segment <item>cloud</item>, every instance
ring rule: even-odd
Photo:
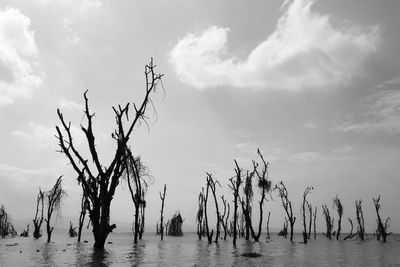
[[[41,85],[42,81],[41,74],[36,70],[39,63],[37,60],[38,56],[38,52],[34,37],[34,33],[30,28],[30,19],[15,8],[7,8],[4,10],[0,10],[0,107],[12,104],[18,98],[30,96],[33,89]]]
[[[359,133],[363,133],[369,135],[396,135],[400,134],[400,91],[398,87],[395,89],[388,89],[382,90],[369,96],[364,99],[364,105],[362,114],[359,116],[332,128],[332,131]],[[390,82],[386,84],[392,86],[394,82]],[[399,79],[397,86],[400,86],[400,81]]]
[[[70,110],[74,110],[83,111],[84,109],[83,105],[79,104],[75,102],[64,99],[61,99],[59,102],[59,107],[63,109]]]
[[[178,76],[182,81],[202,90],[209,87],[228,86],[243,88],[267,89],[267,88],[297,91],[309,88],[325,89],[341,83],[346,83],[354,76],[362,73],[362,66],[367,57],[376,50],[379,40],[379,27],[359,27],[349,22],[337,27],[333,25],[328,15],[321,15],[311,10],[313,0],[295,0],[289,5],[288,3],[282,7],[284,11],[277,23],[274,32],[250,52],[247,58],[243,60],[229,54],[227,45],[229,29],[216,26],[212,26],[202,32],[189,33],[171,49],[169,61],[174,66]]]

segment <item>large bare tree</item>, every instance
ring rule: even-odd
[[[60,176],[51,190],[45,193],[47,204],[47,217],[45,218],[47,234],[47,242],[51,242],[51,236],[54,229],[55,228],[51,226],[51,218],[55,210],[58,215],[59,211],[60,211],[62,198],[66,195],[65,191],[62,188],[62,176]]]
[[[307,199],[307,196],[312,192],[313,188],[314,187],[308,186],[307,186],[303,194],[303,199],[301,208],[301,212],[303,224],[303,241],[306,245],[309,238],[309,234],[311,231],[311,224],[312,218],[310,215],[309,229],[309,233],[307,233],[307,225],[306,218],[307,220],[306,211],[306,207],[308,212],[310,211],[310,205]]]
[[[278,191],[279,195],[281,199],[282,205],[286,213],[288,221],[290,224],[290,241],[293,241],[293,234],[294,226],[296,219],[296,218],[293,213],[293,210],[292,203],[289,199],[288,192],[283,182],[282,181],[275,187]]]
[[[87,208],[92,226],[92,230],[95,240],[94,247],[99,248],[103,248],[107,237],[116,226],[110,223],[110,205],[114,196],[116,189],[125,170],[125,166],[126,150],[128,142],[136,126],[142,123],[146,123],[147,117],[146,112],[153,104],[151,96],[156,90],[157,86],[161,81],[163,75],[155,73],[155,66],[152,59],[149,64],[145,66],[145,93],[143,98],[139,105],[127,103],[124,107],[120,105],[113,107],[116,123],[116,128],[112,136],[116,143],[116,149],[111,161],[106,165],[100,161],[95,140],[95,135],[93,129],[93,120],[95,113],[90,112],[87,91],[84,94],[85,105],[84,114],[86,125],[81,125],[81,129],[85,135],[90,154],[90,158],[86,158],[82,152],[75,144],[72,134],[71,123],[66,121],[62,113],[58,108],[57,112],[61,125],[56,127],[60,150],[60,152],[65,154],[74,169],[78,175],[78,183],[81,184],[83,192],[87,196],[88,202]],[[130,106],[133,106],[134,112],[133,117],[130,113]],[[94,164],[90,164],[90,159]]]

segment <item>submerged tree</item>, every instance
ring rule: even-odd
[[[268,214],[266,226],[267,234],[267,239],[270,239],[270,230],[269,225],[271,212],[269,210]]]
[[[164,184],[164,186],[163,193],[160,192],[159,194],[162,202],[160,214],[160,222],[159,231],[161,238],[161,240],[163,240],[164,232],[164,218],[163,214],[164,210],[164,204],[166,192],[166,184]]]
[[[179,211],[174,214],[174,216],[169,221],[168,225],[168,229],[165,229],[168,231],[168,235],[171,236],[181,236],[183,235],[182,228],[183,220]]]
[[[230,182],[231,184],[229,186],[233,193],[234,210],[233,213],[233,224],[232,222],[233,230],[233,245],[236,245],[237,236],[237,232],[238,226],[237,228],[238,220],[238,212],[239,190],[240,186],[242,183],[241,174],[241,170],[236,160],[234,160],[236,168],[235,167],[236,176],[230,178]]]
[[[337,195],[333,200],[334,206],[337,210],[339,218],[338,219],[338,226],[336,236],[336,240],[339,240],[340,235],[341,231],[341,224],[343,213],[343,205]]]
[[[250,232],[252,232],[252,237],[254,233],[254,231],[252,227],[252,203],[254,192],[253,193],[252,179],[255,174],[255,173],[254,169],[253,171],[247,171],[246,174],[246,178],[244,182],[244,186],[243,191],[244,196],[241,198],[241,202],[242,210],[245,220],[245,240],[249,240],[250,236]]]
[[[358,225],[357,230],[358,235],[361,240],[364,240],[365,233],[365,229],[364,218],[362,208],[362,200],[360,199],[355,201],[356,211],[356,216]]]
[[[316,223],[317,211],[317,207],[315,207],[313,214],[313,228],[314,238],[315,240],[317,235],[316,230]]]
[[[30,223],[28,223],[26,227],[26,229],[24,229],[22,233],[21,232],[20,237],[28,237],[29,235],[30,227]]]
[[[60,176],[51,190],[47,192],[45,192],[45,195],[47,199],[47,218],[45,218],[46,223],[47,237],[47,242],[50,242],[52,233],[54,229],[55,228],[51,226],[51,218],[55,210],[57,214],[60,212],[62,198],[64,197],[66,193],[65,192],[62,188],[62,176]]]
[[[204,193],[204,189],[203,187],[200,193],[199,192],[198,203],[198,209],[196,218],[197,226],[197,234],[199,239],[200,239],[205,235],[204,214],[205,197]]]
[[[15,237],[17,234],[13,225],[11,221],[11,218],[6,211],[4,206],[2,204],[0,207],[0,236],[1,238],[8,237],[8,236]]]
[[[220,185],[218,181],[213,179],[211,174],[209,173],[207,173],[207,192],[209,188],[210,188],[213,195],[215,205],[216,219],[216,229],[215,242],[218,242],[220,234],[221,218],[218,202],[216,194],[216,187],[217,183],[220,187]]]
[[[308,206],[310,205],[307,199],[308,194],[313,190],[313,187],[307,186],[303,194],[303,198],[301,211],[303,224],[303,241],[306,245],[309,237],[309,234],[307,234],[307,230],[306,213],[306,205],[307,207],[307,211],[309,211],[309,210]],[[311,221],[310,224],[308,225],[311,225]]]
[[[223,238],[225,241],[229,231],[228,226],[228,220],[230,211],[230,207],[229,202],[228,204],[226,200],[223,195],[222,197],[221,195],[221,199],[224,207],[223,212],[220,219],[221,224],[224,230],[224,236]]]
[[[44,191],[43,193],[39,187],[39,192],[37,197],[36,210],[35,217],[33,220],[34,228],[33,237],[36,239],[40,238],[42,235],[41,230],[41,226],[43,222],[44,216],[43,218],[44,204]]]
[[[296,219],[296,218],[293,214],[292,202],[290,201],[288,196],[288,192],[283,182],[281,181],[276,187],[277,191],[278,190],[280,198],[281,198],[282,204],[285,210],[287,217],[288,220],[290,224],[290,241],[293,241],[293,234],[294,226]]]
[[[379,241],[381,236],[383,242],[386,242],[387,238],[387,236],[391,234],[391,233],[392,232],[388,233],[388,229],[390,224],[390,217],[386,218],[385,223],[382,222],[379,211],[381,207],[380,202],[380,194],[377,199],[373,198],[375,209],[377,216],[377,231],[376,229],[377,240]]]
[[[117,147],[111,161],[107,166],[101,163],[96,146],[92,120],[95,114],[90,112],[88,102],[87,91],[84,93],[85,105],[84,115],[87,122],[86,127],[81,124],[81,130],[84,132],[93,164],[89,165],[89,159],[84,157],[83,153],[78,151],[72,136],[71,124],[66,121],[62,113],[58,108],[57,112],[62,126],[56,126],[58,141],[59,139],[60,152],[66,155],[73,168],[78,173],[78,183],[81,184],[83,192],[87,196],[89,205],[87,206],[95,240],[94,247],[103,249],[107,236],[116,228],[115,224],[110,225],[110,206],[116,189],[125,170],[125,166],[126,150],[128,142],[134,129],[142,122],[146,123],[147,116],[146,111],[148,107],[153,105],[150,97],[155,91],[163,75],[154,73],[155,66],[151,60],[149,64],[145,66],[145,75],[146,81],[144,98],[139,105],[133,104],[134,112],[133,120],[129,119],[129,113],[130,102],[123,107],[119,105],[113,109],[117,126],[112,136],[116,143]]]
[[[330,239],[332,238],[332,232],[334,224],[334,220],[335,219],[331,218],[330,212],[326,204],[324,204],[323,206],[322,204],[323,214],[323,215],[325,219],[326,225],[326,233],[324,233],[325,236]]]
[[[279,231],[278,236],[285,236],[283,237],[287,238],[288,230],[288,221],[286,217],[285,218],[285,219],[281,230]]]
[[[356,233],[353,234],[353,222],[350,217],[349,219],[348,217],[349,222],[351,226],[351,230],[349,234],[344,238],[344,240],[351,239],[356,235],[358,234]]]
[[[78,233],[76,231],[76,227],[74,227],[72,222],[70,220],[70,224],[68,232],[69,236],[69,237],[73,237],[77,236]]]
[[[85,217],[86,215],[87,207],[89,204],[87,199],[83,193],[81,200],[81,209],[79,218],[78,229],[78,242],[82,241],[81,240],[81,236],[84,223]]]
[[[309,224],[308,235],[308,239],[311,239],[311,231],[313,220],[313,214],[312,207],[311,202],[310,204],[307,200],[307,206],[309,214]]]

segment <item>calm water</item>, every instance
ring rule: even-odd
[[[362,242],[356,240],[344,241],[328,240],[322,236],[318,236],[317,240],[312,240],[306,245],[296,242],[291,242],[275,235],[270,242],[248,242],[239,238],[237,248],[233,247],[231,240],[209,245],[206,240],[199,241],[195,234],[187,234],[182,238],[166,237],[162,243],[157,236],[148,233],[139,244],[134,245],[130,234],[115,233],[110,235],[108,241],[113,243],[107,244],[104,251],[96,251],[92,248],[93,240],[90,234],[85,235],[82,240],[88,239],[88,243],[76,243],[74,239],[55,233],[53,243],[47,244],[44,238],[37,240],[30,238],[0,239],[0,266],[244,266],[248,267],[253,266],[400,266],[400,235],[391,235],[387,243],[380,243],[373,239]],[[241,255],[247,252],[261,253],[261,257],[253,258],[248,258]],[[296,236],[296,240],[301,240],[301,236]]]

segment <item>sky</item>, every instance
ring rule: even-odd
[[[60,124],[56,111],[59,107],[67,120],[71,122],[76,144],[84,152],[86,148],[85,139],[78,127],[85,122],[83,112],[83,93],[87,88],[91,111],[96,112],[94,127],[101,161],[107,166],[115,146],[111,134],[115,126],[112,106],[141,101],[145,89],[144,66],[153,57],[158,72],[163,73],[164,94],[161,89],[153,96],[156,112],[149,111],[149,128],[143,125],[135,129],[130,142],[134,155],[140,155],[149,168],[154,180],[147,193],[146,221],[153,226],[158,219],[161,202],[158,194],[166,183],[165,217],[171,217],[178,209],[185,219],[184,225],[195,225],[198,193],[205,184],[207,171],[222,183],[218,194],[225,194],[231,202],[228,179],[234,175],[234,158],[242,168],[250,168],[259,147],[269,164],[269,178],[276,184],[284,180],[298,218],[303,191],[308,186],[315,187],[308,200],[319,209],[326,203],[336,217],[332,200],[337,194],[344,206],[344,217],[355,219],[355,200],[362,199],[368,232],[375,229],[376,221],[372,199],[381,194],[382,217],[391,216],[391,230],[400,232],[400,215],[398,211],[400,180],[400,38],[398,34],[400,2],[396,0],[375,1],[371,0],[269,0],[238,1],[218,0],[122,1],[100,0],[2,0],[0,7],[0,200],[13,219],[30,221],[33,217],[38,189],[49,190],[59,176],[64,175],[63,185],[68,195],[64,200],[61,217],[78,217],[81,191],[74,172],[65,155],[58,153],[55,126]],[[111,222],[132,222],[133,207],[126,184],[121,183],[112,204]],[[271,212],[271,227],[281,227],[284,215],[278,196],[273,192],[264,209]],[[323,230],[323,218],[320,212],[318,218],[319,229]],[[343,223],[344,231],[349,231],[349,225]]]

